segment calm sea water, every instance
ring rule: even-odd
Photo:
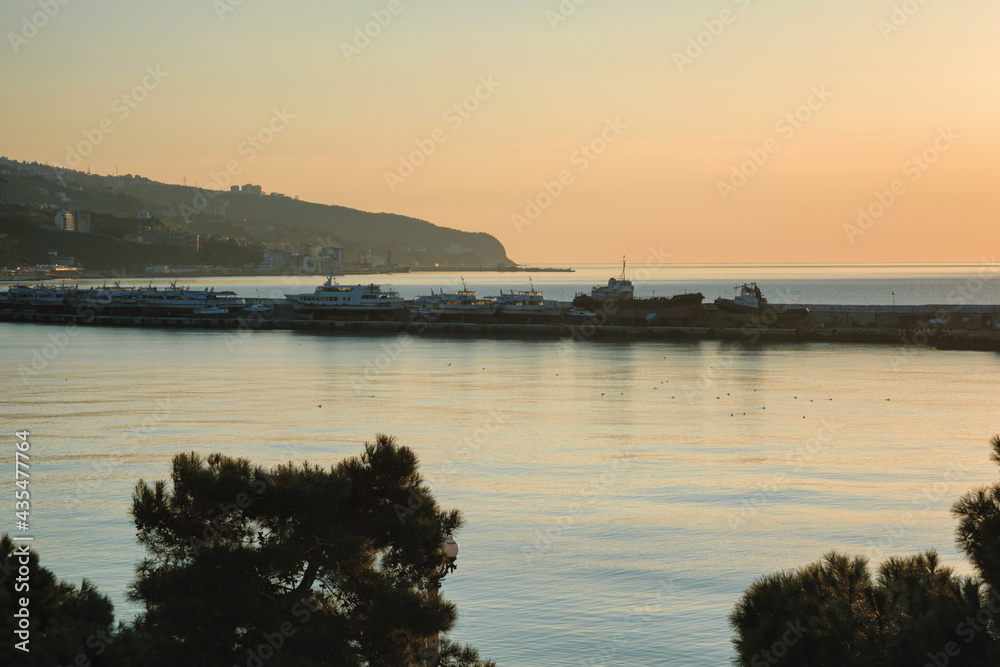
[[[635,665],[726,665],[732,657],[727,615],[745,587],[763,573],[807,564],[833,548],[881,558],[933,548],[963,572],[969,571],[954,546],[950,505],[967,489],[996,479],[986,444],[999,425],[998,355],[879,346],[792,345],[758,346],[719,342],[649,343],[431,339],[258,332],[242,337],[223,332],[80,329],[68,336],[64,328],[0,323],[3,425],[1,439],[12,453],[15,429],[32,433],[33,534],[45,565],[72,582],[87,576],[112,598],[122,619],[138,611],[123,596],[141,554],[127,512],[136,481],[168,478],[171,457],[181,451],[222,452],[270,465],[290,460],[330,464],[360,451],[362,443],[386,432],[417,451],[439,502],[465,512],[458,571],[445,580],[444,593],[458,604],[461,618],[452,638],[471,643],[504,666]],[[712,300],[743,280],[757,280],[773,300],[812,303],[892,303],[942,303],[961,290],[969,303],[1000,303],[1000,283],[987,267],[650,267],[639,292],[701,291]],[[532,276],[549,297],[566,299],[615,273],[613,267],[589,267],[576,273]],[[237,282],[197,280],[250,295],[310,288],[317,280],[260,279]],[[456,276],[415,274],[389,277],[406,297],[453,284]],[[521,275],[470,274],[469,287],[487,295],[528,282]],[[0,479],[0,496],[10,498],[14,483],[10,471]]]

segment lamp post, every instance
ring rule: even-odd
[[[456,561],[459,551],[459,545],[449,531],[444,537],[442,548],[447,560],[441,572],[435,575],[431,579],[432,591],[434,595],[440,596],[441,583],[446,576],[457,569]],[[434,666],[440,663],[440,634],[436,631],[426,648],[423,656],[425,664]]]
[[[445,574],[452,572],[458,567],[455,564],[459,551],[459,545],[450,533],[446,533],[443,547],[445,554],[448,559],[448,563],[445,567]],[[443,579],[445,575],[441,575],[441,579]]]

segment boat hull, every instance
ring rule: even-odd
[[[402,303],[395,303],[384,306],[375,306],[316,304],[303,303],[291,295],[286,295],[287,300],[292,301],[294,311],[299,314],[307,316],[312,319],[355,321],[393,321],[403,319],[405,311]]]
[[[565,309],[561,307],[543,306],[539,307],[509,306],[499,306],[493,319],[498,323],[509,324],[559,324],[565,322]]]
[[[766,318],[775,318],[776,322],[787,323],[797,321],[807,317],[810,309],[803,307],[790,307],[779,304],[769,304],[762,307],[752,307],[736,303],[731,299],[720,298],[715,300],[714,304],[720,312],[746,320],[757,318],[762,320]]]
[[[494,308],[487,306],[478,306],[465,308],[456,306],[448,307],[414,307],[409,310],[410,320],[428,322],[488,323],[494,320]]]
[[[573,302],[574,307],[587,310],[595,314],[601,323],[617,326],[640,326],[645,325],[674,326],[687,326],[692,324],[700,317],[702,304],[704,297],[700,293],[675,295],[671,297],[636,298],[613,301],[601,302],[589,296],[583,295],[577,296]]]

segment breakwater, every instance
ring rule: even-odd
[[[326,318],[296,312],[286,300],[247,299],[262,310],[215,315],[136,313],[120,313],[99,308],[59,307],[40,308],[0,306],[0,321],[55,325],[251,331],[288,330],[327,333],[469,337],[562,338],[581,340],[727,340],[754,344],[762,342],[824,342],[869,343],[971,350],[1000,351],[1000,306],[962,305],[892,306],[807,305],[810,314],[790,325],[781,319],[782,306],[773,306],[759,315],[737,316],[717,310],[713,305],[704,304],[698,317],[684,326],[659,326],[655,322],[640,326],[615,326],[569,319],[560,322],[534,323],[529,319],[521,323],[471,322],[405,318],[379,321]]]

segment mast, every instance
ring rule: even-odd
[[[626,280],[626,258],[624,254],[623,257],[623,262],[622,271],[620,275],[619,280],[623,282]]]

